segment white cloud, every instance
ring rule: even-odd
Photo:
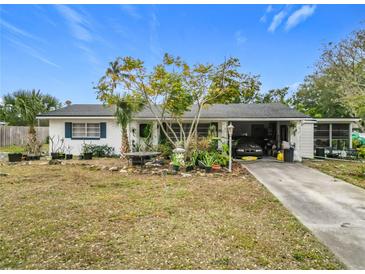
[[[57,9],[67,22],[70,28],[72,35],[77,39],[82,41],[86,41],[88,42],[93,40],[93,38],[90,30],[91,26],[90,22],[87,20],[85,16],[73,9],[65,5],[56,5]]]
[[[45,42],[45,40],[44,40],[17,27],[1,19],[0,20],[0,25],[9,32],[15,35],[24,37],[43,42]]]
[[[91,69],[96,73],[100,67],[100,62],[98,56],[94,50],[91,43],[99,42],[105,46],[112,47],[114,46],[109,42],[101,37],[96,30],[98,26],[97,22],[93,21],[91,17],[86,12],[81,9],[76,9],[69,6],[63,5],[56,5],[57,9],[64,18],[69,27],[71,34],[77,41],[75,45],[81,52],[87,61],[90,65]]]
[[[235,38],[237,45],[241,45],[245,43],[247,40],[247,38],[243,35],[241,30],[239,30],[235,32]]]
[[[77,46],[83,53],[86,57],[87,59],[91,64],[98,65],[100,64],[100,62],[98,58],[93,50],[87,46],[83,45],[79,44],[81,45],[77,45]]]
[[[60,66],[55,63],[51,61],[47,58],[42,55],[35,49],[19,41],[9,38],[7,38],[7,39],[24,52],[35,58],[44,63],[57,68],[60,68]]]
[[[269,5],[266,9],[264,15],[260,18],[260,22],[263,23],[265,23],[267,20],[267,14],[271,13],[273,10],[273,9],[272,5]]]
[[[135,19],[140,19],[141,17],[141,16],[138,12],[136,7],[132,5],[127,4],[123,4],[120,6],[123,11],[125,12],[131,17]]]
[[[296,26],[300,23],[304,21],[314,13],[316,8],[316,5],[303,5],[303,6],[291,14],[288,19],[286,23],[285,29],[288,30],[295,27]]]
[[[266,14],[264,14],[260,19],[260,21],[261,23],[265,23],[267,20]]]
[[[274,16],[272,21],[268,29],[269,32],[274,32],[280,25],[286,16],[287,14],[288,13],[284,10],[282,10]]]
[[[158,29],[160,25],[157,15],[155,7],[153,7],[151,12],[151,16],[149,22],[149,31],[150,29],[149,37],[150,43],[149,47],[152,54],[152,58],[159,61],[162,57],[162,49],[160,43],[158,31]]]

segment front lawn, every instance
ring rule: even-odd
[[[358,162],[335,160],[305,160],[303,163],[308,166],[319,170],[327,174],[345,181],[360,187],[365,188],[365,178],[362,174],[365,167],[365,162]]]
[[[345,267],[269,193],[266,189],[247,173],[232,177],[197,176],[184,178],[170,175],[166,177],[91,170],[85,167],[66,165],[48,166],[34,162],[30,165],[0,166],[0,171],[9,174],[0,179],[0,268],[23,269],[258,269],[335,269]]]

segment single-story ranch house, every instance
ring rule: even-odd
[[[217,135],[225,143],[228,139],[227,127],[231,122],[234,126],[233,139],[242,136],[251,136],[261,145],[264,139],[270,139],[280,146],[282,141],[287,141],[295,146],[297,160],[304,158],[314,158],[315,147],[331,147],[335,149],[351,148],[352,144],[351,139],[352,126],[360,119],[352,118],[315,119],[280,103],[271,103],[269,104],[219,104],[213,105],[202,111],[198,131],[198,136],[207,135],[209,126],[215,125],[217,129]],[[114,148],[116,153],[119,153],[121,144],[121,130],[115,119],[113,108],[97,104],[71,104],[63,108],[40,115],[36,118],[49,120],[49,137],[64,138],[66,147],[70,145],[72,154],[81,154],[83,142],[110,146]],[[157,145],[161,134],[159,126],[153,114],[147,108],[142,111],[136,113],[128,127],[129,140],[132,148],[137,148],[143,141],[143,134],[146,124],[152,124],[152,144]],[[187,125],[186,130],[195,113],[190,111],[185,113],[183,121]],[[179,126],[173,125],[178,133]]]

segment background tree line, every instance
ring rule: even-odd
[[[362,29],[352,32],[351,35],[337,43],[330,42],[324,47],[321,55],[315,66],[314,72],[305,77],[304,81],[292,95],[288,94],[289,87],[271,90],[259,98],[258,102],[281,102],[293,107],[304,113],[316,118],[327,117],[358,117],[362,119],[362,126],[365,127],[365,30]]]

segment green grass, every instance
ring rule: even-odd
[[[317,160],[304,160],[304,164],[310,167],[315,168],[327,174],[345,181],[349,183],[353,184],[362,188],[365,188],[365,178],[363,175],[365,168],[365,162],[358,162],[335,160],[325,160],[321,161]]]
[[[23,146],[17,146],[14,145],[10,146],[0,147],[0,152],[15,153],[25,153],[25,147]],[[43,144],[41,150],[41,151],[46,152],[48,152],[48,144]]]
[[[25,148],[21,146],[17,146],[13,145],[12,146],[0,147],[0,152],[17,153],[23,153],[25,150]]]
[[[32,162],[32,165],[0,166],[0,171],[10,174],[0,180],[0,269],[263,269],[337,269],[345,267],[260,184],[248,174],[232,177],[196,177],[129,175],[104,171],[94,171],[78,166],[42,166]]]

